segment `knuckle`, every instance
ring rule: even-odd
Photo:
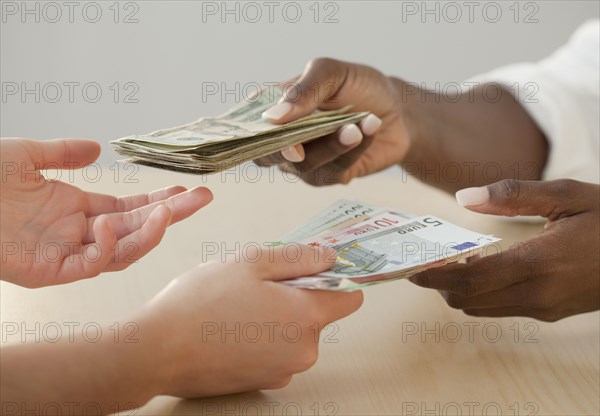
[[[270,389],[278,389],[283,388],[290,384],[292,377],[291,375],[287,375],[289,376],[284,376],[268,384],[265,388]]]
[[[260,159],[253,160],[255,164],[260,167],[267,167],[271,166],[271,162],[270,164],[267,158],[260,158]]]
[[[34,155],[36,159],[37,158],[40,158],[42,153],[35,140],[29,139],[23,139],[13,138],[13,140],[18,140],[26,152],[30,155]]]
[[[500,196],[505,199],[515,199],[519,197],[521,190],[521,184],[518,180],[512,179],[506,179],[499,182],[498,185]]]
[[[356,291],[349,293],[349,295],[351,300],[353,311],[357,310],[363,305],[364,301],[364,295],[362,291]]]
[[[444,295],[446,302],[451,308],[458,309],[463,309],[465,305],[464,298],[455,294],[449,293],[445,295]]]
[[[318,351],[316,344],[305,350],[301,356],[297,361],[294,367],[294,373],[302,372],[307,370],[314,366],[317,361],[318,357]]]
[[[548,322],[555,322],[563,318],[564,316],[556,311],[545,311],[540,313],[532,314],[532,317],[541,321]]]
[[[340,184],[347,185],[351,182],[353,178],[346,172],[344,173],[339,175],[338,181]]]
[[[519,242],[514,245],[513,257],[510,264],[505,268],[504,273],[513,275],[513,280],[519,283],[523,283],[548,276],[549,266],[548,262],[549,258],[547,254],[543,252],[539,244],[535,241],[526,241],[524,242]]]
[[[477,274],[472,274],[467,276],[460,276],[454,279],[452,285],[452,292],[459,295],[466,297],[471,297],[479,293],[481,284],[480,283],[480,279]]]
[[[550,310],[557,306],[557,300],[555,295],[548,289],[544,288],[545,289],[538,290],[533,293],[530,298],[530,304],[533,308],[545,310]]]
[[[117,213],[118,212],[123,212],[127,211],[126,201],[125,198],[119,197],[117,197],[115,201],[115,205]]]
[[[430,287],[431,277],[431,271],[429,270],[425,270],[425,271],[415,274],[413,278],[410,279],[419,286],[427,288]]]
[[[318,359],[318,349],[316,346],[313,348],[311,348],[309,353],[305,359],[306,370],[312,367],[316,364],[316,363]]]
[[[576,189],[579,183],[578,181],[571,179],[561,179],[550,182],[550,186],[560,195],[569,196],[573,194],[573,190]]]
[[[312,186],[319,187],[325,185],[321,180],[320,175],[318,169],[317,171],[309,172],[304,172],[300,173],[300,178],[306,183]]]
[[[549,183],[550,192],[558,206],[562,207],[567,206],[572,201],[578,199],[579,196],[577,190],[578,182],[574,180],[570,179],[559,179],[561,180],[556,180]]]
[[[463,313],[469,316],[475,317],[479,317],[481,314],[481,312],[479,310],[475,309],[465,309],[464,308]]]
[[[42,286],[36,281],[24,280],[18,283],[23,287],[27,289],[36,289]]]
[[[335,59],[328,57],[318,57],[310,60],[306,66],[308,70],[319,70],[325,68],[326,68],[337,65],[339,61]]]
[[[284,159],[281,160],[281,161],[277,163],[279,169],[287,173],[297,175],[302,171],[299,167],[301,163],[296,163],[288,161]]]
[[[83,278],[87,279],[94,278],[100,275],[102,271],[103,270],[96,270],[98,269],[94,270],[85,275],[85,277]]]
[[[337,183],[347,184],[351,179],[348,177],[346,168],[338,164],[338,159],[324,166],[321,170],[320,168],[323,185],[339,184]]]
[[[130,229],[134,226],[135,220],[134,215],[135,215],[133,211],[127,211],[122,214],[122,218],[123,224],[126,228]]]
[[[520,282],[524,282],[539,279],[543,279],[551,276],[553,265],[553,258],[561,258],[548,253],[545,249],[543,254],[542,249],[535,243],[531,246],[533,251],[531,255],[524,257],[520,266],[522,269],[519,279]]]
[[[320,167],[323,163],[322,159],[315,154],[315,157],[307,158],[303,161],[295,164],[294,169],[298,172],[310,172],[314,171]]]
[[[332,162],[332,168],[333,172],[331,176],[338,182],[343,184],[347,184],[351,182],[355,177],[361,176],[360,171],[356,169],[355,159],[354,159],[345,155]]]

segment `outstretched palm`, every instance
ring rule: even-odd
[[[36,287],[70,282],[95,276],[102,272],[122,270],[146,254],[160,242],[168,225],[189,216],[211,201],[213,195],[205,188],[196,188],[189,191],[182,187],[171,187],[150,193],[120,198],[84,191],[67,183],[45,179],[38,170],[50,168],[81,168],[93,162],[98,157],[99,147],[96,142],[84,140],[65,140],[37,141],[21,139],[3,139],[1,143],[2,183],[1,206],[2,279],[27,287]]]

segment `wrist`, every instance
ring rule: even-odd
[[[87,409],[89,405],[98,414],[111,414],[142,406],[157,393],[152,379],[147,373],[151,368],[141,356],[139,345],[144,345],[141,336],[138,343],[124,342],[125,337],[122,331],[125,324],[120,322],[107,327],[98,327],[98,332],[89,334],[91,338],[79,337],[54,343],[48,342],[8,346],[2,348],[2,392],[7,401],[18,402],[45,407],[46,404],[69,403]],[[31,375],[35,375],[35,383],[31,383]],[[119,325],[120,329],[117,333],[114,325]]]
[[[435,144],[439,137],[438,131],[441,124],[441,111],[439,98],[435,92],[425,90],[415,83],[405,81],[395,77],[390,77],[390,81],[396,91],[398,99],[397,106],[397,110],[404,124],[408,143],[408,149],[401,163],[413,162],[422,163],[435,154],[439,152],[439,147]]]
[[[115,323],[102,331],[108,335],[103,338],[99,356],[95,362],[101,364],[106,370],[98,384],[104,384],[105,397],[111,398],[111,403],[121,410],[125,410],[142,406],[153,397],[160,394],[162,390],[162,383],[164,379],[162,365],[163,357],[156,353],[159,349],[160,341],[153,331],[152,322],[148,322],[138,315]]]
[[[165,326],[164,319],[149,312],[148,308],[144,308],[130,317],[123,325],[129,325],[129,328],[135,328],[136,334],[131,329],[129,342],[123,341],[122,358],[124,367],[129,368],[132,373],[131,381],[132,389],[131,393],[144,403],[156,395],[164,394],[168,388],[172,377],[172,352],[169,346],[173,341],[173,337]]]

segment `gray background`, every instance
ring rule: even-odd
[[[219,114],[259,83],[280,81],[299,73],[312,57],[325,56],[368,64],[385,72],[435,88],[435,83],[460,82],[471,76],[511,62],[539,60],[562,44],[580,23],[599,14],[599,1],[525,1],[473,2],[473,16],[469,16],[469,2],[427,2],[426,8],[439,10],[439,14],[423,14],[423,2],[382,1],[322,1],[315,6],[315,1],[283,2],[228,2],[226,7],[240,12],[222,16],[223,2],[194,1],[76,2],[71,19],[68,6],[61,2],[27,2],[27,8],[39,11],[39,23],[35,14],[22,15],[23,3],[2,1],[1,54],[1,79],[4,94],[14,85],[32,89],[39,83],[39,104],[34,95],[3,95],[1,106],[1,135],[44,139],[58,137],[93,137],[104,144],[101,160],[106,163],[118,159],[107,144],[108,140],[188,122],[200,116]],[[201,91],[214,83],[219,84],[219,94],[204,97]],[[65,83],[81,83],[73,89],[73,102],[69,102],[69,90]],[[125,96],[136,88],[134,102],[125,102]],[[221,85],[238,93],[223,97]],[[92,104],[96,89],[99,85],[102,97]],[[85,20],[94,20],[98,8],[103,14],[95,24]],[[57,90],[57,83],[63,96],[53,104]],[[97,83],[89,87],[87,97],[83,96],[83,85]],[[115,82],[120,93],[115,104]],[[257,9],[263,14],[254,24]],[[136,22],[125,23],[127,15]],[[462,17],[456,18],[456,10],[461,10]],[[269,7],[274,11],[270,22]],[[115,8],[120,12],[115,22]],[[216,15],[207,13],[218,8]]]

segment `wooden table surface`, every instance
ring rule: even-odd
[[[156,397],[136,413],[146,415],[239,414],[248,415],[430,415],[569,415],[600,415],[600,342],[600,314],[596,312],[562,320],[556,323],[545,323],[526,318],[481,319],[470,317],[448,307],[437,292],[419,288],[405,280],[364,289],[364,306],[354,314],[323,330],[318,363],[310,370],[295,377],[287,388],[197,400],[182,400],[170,397]],[[541,231],[541,223],[513,222],[472,213],[455,205],[454,198],[397,172],[387,172],[353,181],[350,185],[315,188],[306,185],[273,169],[259,170],[251,164],[207,178],[142,168],[136,172],[108,166],[101,170],[101,177],[92,171],[75,173],[74,183],[89,190],[117,195],[139,193],[174,184],[189,186],[204,185],[212,189],[215,196],[213,203],[189,219],[170,228],[160,246],[127,270],[64,286],[30,290],[3,283],[1,287],[1,322],[22,322],[31,325],[53,322],[110,323],[148,300],[177,275],[201,261],[209,244],[228,249],[254,242],[272,241],[339,198],[355,199],[419,214],[433,214],[475,231],[494,234],[502,238],[504,247]]]

